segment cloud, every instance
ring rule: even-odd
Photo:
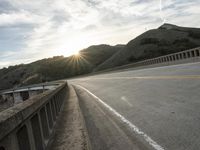
[[[164,24],[166,20],[164,18],[162,12],[162,0],[160,0],[160,6],[159,4],[160,10],[160,17],[163,22]]]
[[[31,19],[32,18],[27,17],[29,16],[23,13],[17,14],[14,13],[12,14],[1,13],[3,14],[0,14],[0,27],[3,26],[8,26],[18,24],[29,24],[33,23]]]
[[[85,31],[98,29],[97,28],[99,27],[95,26],[97,25],[91,24],[86,26],[81,30]]]
[[[0,13],[7,13],[11,11],[16,11],[16,7],[15,9],[9,2],[5,0],[1,0],[0,2],[1,10],[0,8]]]
[[[151,1],[153,0],[105,0],[107,1],[97,0],[46,0],[35,1],[27,0],[0,0],[0,54],[2,54],[0,57],[1,66],[25,62],[25,63],[46,57],[50,57],[56,55],[69,55],[76,51],[84,48],[93,44],[102,44],[100,43],[111,44],[126,43],[133,38],[142,33],[147,29],[155,28],[161,25],[165,21],[179,25],[195,27],[200,27],[199,23],[200,19],[199,17],[200,13],[199,11],[200,5],[199,0],[169,0],[165,1],[157,0]]]

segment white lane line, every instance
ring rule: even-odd
[[[134,107],[133,106],[128,100],[125,96],[122,96],[121,99],[122,100],[127,103],[130,107]]]
[[[120,120],[124,123],[134,132],[139,135],[150,145],[156,150],[164,150],[164,148],[158,144],[150,137],[142,131],[136,126],[133,124],[120,114],[114,109],[110,106],[104,102],[99,98],[88,90],[82,86],[81,85],[77,85],[81,88],[87,92],[102,104],[107,108],[119,118],[120,118]]]

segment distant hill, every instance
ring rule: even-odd
[[[94,45],[96,46],[91,46],[87,48],[80,51],[80,57],[78,56],[65,57],[61,56],[57,56],[52,58],[44,59],[28,64],[24,64],[13,66],[7,67],[9,68],[4,68],[0,70],[0,90],[25,85],[38,83],[55,80],[72,77],[78,75],[89,73],[96,67],[112,56],[112,55],[120,50],[124,46],[119,46],[99,45]]]
[[[92,72],[106,69],[146,59],[177,52],[196,47],[200,46],[200,29],[196,28],[179,27],[179,26],[169,24],[165,24],[156,29],[150,30],[140,35],[126,44],[127,45],[123,45],[119,44],[114,46],[104,45],[105,44],[91,46],[85,49],[81,50],[79,56],[74,55],[69,57],[57,56],[52,58],[44,59],[29,64],[23,65],[25,64],[20,65],[12,66],[0,70],[0,90],[14,87],[18,86],[31,84],[38,83],[55,80],[72,77],[79,75],[86,74]]]
[[[125,64],[142,60],[149,58],[155,57],[181,51],[192,48],[200,46],[200,29],[198,28],[193,28],[181,27],[169,24],[165,24],[156,29],[150,30],[144,33],[132,40],[122,49],[96,68],[95,67],[95,71],[101,70],[118,66]]]

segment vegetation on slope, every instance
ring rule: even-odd
[[[146,59],[160,56],[185,50],[200,46],[200,29],[196,28],[191,28],[181,27],[169,24],[165,24],[163,25],[157,29],[150,30],[142,34],[129,42],[128,43],[124,48],[96,68],[95,70],[101,70],[134,62]]]
[[[70,57],[57,56],[52,58],[44,59],[28,64],[24,65],[20,65],[12,66],[0,70],[0,90],[14,87],[24,85],[38,83],[55,80],[72,77],[79,75],[85,74],[89,73],[93,71],[97,71],[106,69],[138,61],[163,55],[180,51],[200,46],[200,29],[196,28],[191,28],[181,27],[169,24],[165,24],[157,29],[150,30],[142,34],[129,42],[125,45],[115,45],[117,46],[101,45],[91,46],[87,48],[80,51],[80,55],[78,56],[75,55]]]
[[[121,47],[105,45],[96,45],[80,51],[80,56],[76,55],[68,57],[58,56],[52,58],[44,59],[28,64],[24,65],[24,64],[13,66],[7,67],[9,68],[4,68],[0,70],[0,90],[5,89],[11,88],[17,86],[32,84],[38,83],[55,80],[72,77],[75,76],[84,74],[89,73],[97,66],[109,58],[115,53],[119,50],[121,49]]]

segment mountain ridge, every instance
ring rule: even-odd
[[[68,57],[60,56],[55,56],[51,58],[47,58],[40,60],[27,64],[23,64],[12,66],[10,66],[7,68],[0,69],[0,90],[16,87],[30,84],[34,84],[44,82],[66,78],[72,77],[78,75],[89,73],[98,65],[107,59],[116,52],[123,47],[117,47],[104,44],[100,44],[102,45],[94,45],[82,50],[79,52],[81,57],[77,57],[76,55]]]
[[[103,70],[106,69],[122,65],[139,61],[168,54],[173,53],[200,46],[200,30],[199,28],[195,28],[181,27],[175,25],[169,24],[163,24],[158,28],[149,30],[140,35],[128,42],[124,48],[115,54],[110,58],[96,68],[95,67],[95,71]]]
[[[131,40],[126,44],[117,44],[113,46],[108,45],[104,44],[97,45],[93,45],[80,51],[80,56],[75,55],[70,57],[56,56],[36,61],[29,64],[24,64],[13,66],[6,68],[0,69],[0,90],[25,85],[56,80],[73,77],[79,75],[87,74],[93,72],[111,68],[147,59],[164,55],[181,51],[188,49],[194,48],[200,46],[200,28],[194,28],[182,27],[167,23],[162,25],[156,29],[152,29],[143,33],[135,38]]]

